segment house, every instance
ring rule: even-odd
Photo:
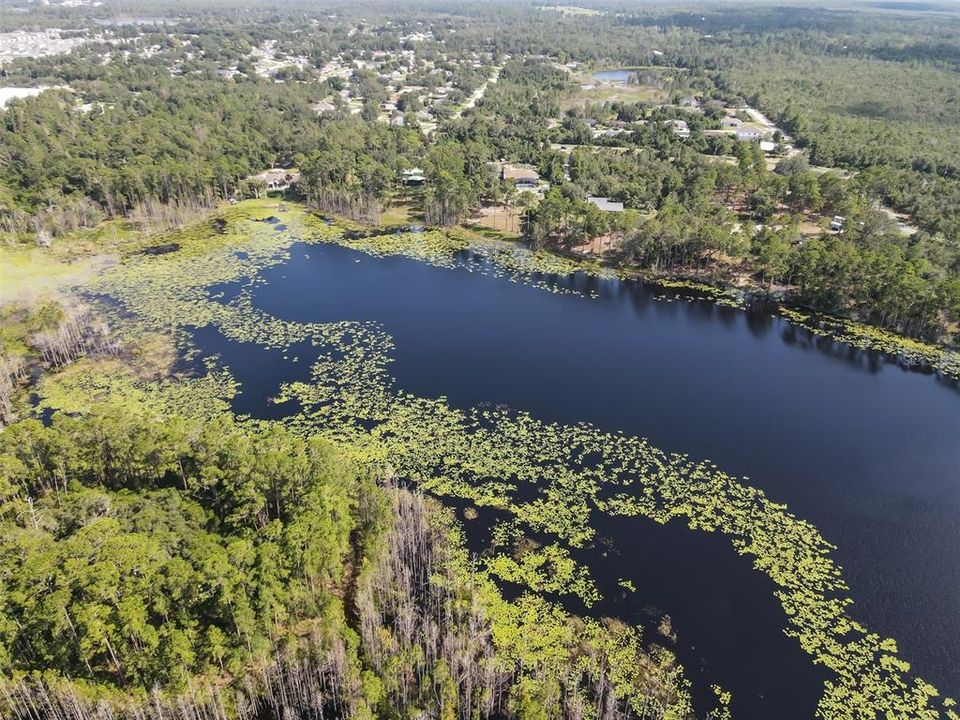
[[[419,186],[424,184],[426,180],[425,176],[421,168],[416,167],[402,171],[401,175],[403,184],[409,186]]]
[[[721,119],[721,127],[725,129],[735,129],[740,128],[743,124],[742,120],[738,118],[731,116],[726,116]]]
[[[499,174],[501,180],[513,182],[518,190],[536,190],[540,181],[540,177],[536,170],[528,166],[514,165],[506,163],[501,163]]]
[[[314,104],[313,108],[317,115],[330,114],[334,113],[336,110],[336,106],[329,102],[325,101],[321,101]]]
[[[691,95],[692,96],[686,96],[680,99],[679,104],[681,107],[692,108],[700,108],[700,101],[696,97]]]
[[[595,196],[589,196],[586,200],[602,211],[607,212],[623,212],[625,208],[623,202],[615,202],[607,198]]]
[[[839,233],[843,231],[845,219],[844,216],[834,216],[830,223],[830,229],[831,231]]]
[[[300,180],[300,172],[294,169],[272,168],[251,177],[252,179],[260,181],[264,183],[268,190],[280,190],[285,189],[296,183]]]
[[[671,127],[672,131],[677,137],[684,138],[689,138],[691,133],[687,124],[684,120],[675,119],[666,121],[666,124]]]
[[[631,132],[626,129],[621,127],[615,127],[613,128],[593,128],[591,132],[593,138],[597,139],[600,138],[614,138],[622,134]]]
[[[745,128],[741,127],[736,132],[736,138],[741,141],[756,142],[760,141],[762,137],[762,134],[760,130],[752,128]]]

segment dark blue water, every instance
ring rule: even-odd
[[[666,302],[642,284],[574,276],[554,282],[600,294],[597,299],[555,294],[479,274],[433,267],[403,258],[377,259],[339,247],[294,245],[290,262],[266,271],[267,283],[255,290],[255,305],[266,312],[295,321],[376,320],[395,338],[393,373],[402,389],[423,396],[445,395],[456,407],[501,402],[547,421],[588,421],[602,428],[646,437],[662,449],[711,459],[815,524],[832,544],[856,603],[851,613],[873,630],[894,638],[916,672],[951,696],[960,693],[960,465],[960,394],[955,384],[899,367],[890,359],[817,338],[767,314],[718,307],[708,301]],[[784,618],[770,581],[737,556],[724,538],[634,518],[603,521],[598,544],[585,555],[607,598],[596,611],[648,624],[659,613],[669,613],[679,637],[676,650],[695,678],[701,701],[707,684],[717,682],[733,692],[735,716],[742,718],[811,718],[825,678],[783,631]],[[202,347],[220,352],[244,387],[235,409],[261,416],[282,414],[291,410],[264,404],[284,380],[307,378],[315,349],[295,347],[287,355],[226,342],[210,329],[197,335]],[[634,596],[618,591],[617,578],[631,579],[639,589]]]

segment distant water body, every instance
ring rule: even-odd
[[[637,71],[629,69],[611,69],[594,72],[591,76],[596,82],[604,82],[618,84],[624,84],[628,82],[630,76]]]

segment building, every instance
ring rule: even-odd
[[[607,198],[595,196],[589,196],[586,200],[602,211],[607,212],[622,212],[625,210],[623,202],[615,202]]]
[[[426,179],[422,169],[417,167],[401,171],[403,185],[412,186],[419,186],[425,183]]]
[[[741,141],[758,142],[762,139],[762,133],[759,129],[741,127],[736,132],[736,138]]]
[[[300,180],[300,172],[294,169],[272,168],[263,172],[253,176],[252,179],[260,181],[264,183],[268,190],[283,190],[296,183]]]
[[[666,121],[666,124],[671,127],[672,131],[677,137],[684,138],[689,138],[691,133],[686,121],[678,119]]]
[[[623,127],[603,128],[596,128],[596,127],[591,130],[592,137],[596,139],[601,138],[614,138],[620,135],[632,132]]]
[[[528,166],[514,165],[506,163],[501,163],[499,173],[501,180],[513,182],[518,190],[534,190],[539,187],[540,177],[536,170]]]
[[[313,108],[317,115],[330,114],[334,113],[336,110],[336,106],[329,102],[325,101],[321,101],[314,104]]]
[[[730,116],[726,116],[721,119],[721,127],[727,129],[735,129],[739,128],[743,125],[743,121],[738,118]]]

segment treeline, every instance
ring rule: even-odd
[[[412,711],[429,718],[685,718],[691,715],[682,674],[668,651],[644,649],[638,631],[614,622],[580,621],[534,595],[506,603],[490,580],[474,571],[455,531],[453,519],[418,495],[395,487],[383,488],[324,440],[304,440],[276,426],[239,427],[227,418],[205,425],[114,411],[74,417],[56,414],[48,427],[28,419],[0,433],[0,579],[0,714],[20,720],[79,720],[236,718],[405,717]]]
[[[811,167],[806,154],[785,158],[771,171],[758,144],[704,136],[702,130],[718,125],[712,105],[703,116],[643,103],[614,102],[591,108],[591,116],[573,107],[554,130],[545,129],[569,90],[567,76],[548,61],[529,60],[506,65],[503,80],[489,91],[477,113],[443,131],[463,147],[473,148],[465,167],[481,168],[483,156],[518,158],[535,165],[552,187],[526,215],[525,232],[536,247],[553,243],[572,248],[597,237],[611,234],[623,237],[623,260],[656,270],[708,272],[720,278],[734,271],[755,272],[764,283],[781,284],[793,300],[822,311],[854,316],[914,336],[937,339],[953,323],[960,322],[960,245],[938,233],[924,230],[907,237],[877,205],[890,201],[897,188],[896,175],[877,167],[849,179]],[[460,173],[448,184],[449,177],[431,177],[431,194],[452,186],[462,188],[460,207],[474,199],[522,205],[523,193],[514,198],[478,174]],[[592,138],[588,119],[617,124],[624,132],[607,141]],[[585,199],[592,194],[625,203],[626,213],[604,213]],[[691,137],[681,139],[672,129],[671,120],[687,117]],[[578,144],[568,155],[550,149],[551,140]],[[837,215],[844,217],[842,234],[829,233],[829,219]],[[821,239],[811,241],[811,224]]]
[[[172,38],[153,32],[127,39],[115,55],[110,44],[81,49],[67,57],[22,60],[9,66],[17,82],[71,83],[77,94],[62,90],[15,103],[0,115],[0,229],[14,236],[32,231],[40,239],[98,222],[105,214],[178,217],[166,208],[207,207],[219,198],[257,194],[262,189],[247,176],[277,162],[301,168],[300,189],[317,209],[375,223],[386,205],[400,192],[416,202],[426,224],[456,225],[485,203],[525,209],[523,228],[535,244],[576,245],[599,235],[623,233],[626,259],[657,270],[752,271],[765,282],[789,284],[799,300],[821,310],[851,313],[911,334],[935,338],[958,321],[956,289],[960,265],[960,176],[956,171],[954,52],[949,30],[927,20],[899,23],[872,15],[800,10],[677,12],[664,9],[624,16],[565,17],[557,13],[451,2],[424,12],[436,37],[417,41],[417,54],[434,58],[438,75],[424,70],[414,80],[428,87],[446,72],[454,72],[464,91],[480,79],[469,57],[514,54],[476,107],[444,122],[427,138],[415,127],[392,128],[371,120],[375,106],[352,118],[341,109],[317,119],[310,104],[328,95],[340,79],[309,83],[310,74],[334,52],[358,58],[404,46],[399,37],[423,30],[410,15],[379,6],[360,28],[360,17],[313,17],[302,6],[272,15],[256,11],[246,21],[212,9],[192,16]],[[649,66],[648,79],[682,78],[683,88],[703,99],[703,113],[620,100],[564,110],[574,86],[557,59]],[[852,181],[789,163],[770,173],[757,146],[703,133],[717,126],[722,101],[758,103],[778,116],[814,164],[837,164],[859,170]],[[311,58],[306,77],[273,82],[259,78],[248,61],[228,80],[216,72],[266,39],[277,39],[279,50]],[[491,163],[501,159],[534,165],[554,188],[542,203],[497,178]],[[879,202],[909,211],[921,231],[906,239],[876,209]],[[807,250],[811,224],[825,226],[834,214],[845,217],[842,243],[827,236]],[[363,70],[351,82],[372,100],[387,96],[371,73]],[[402,170],[422,167],[427,185],[408,194],[402,186]],[[585,198],[608,197],[634,212],[615,215],[597,211]],[[591,122],[615,123],[620,134],[592,138]],[[584,145],[568,158],[550,147],[559,141]],[[677,138],[669,122],[685,118],[691,137]],[[317,20],[309,38],[298,30],[306,16]],[[112,62],[100,63],[97,53],[110,50]],[[874,287],[897,278],[883,293]],[[461,62],[440,59],[441,49]]]
[[[626,123],[615,148],[582,145],[570,152],[565,179],[559,154],[544,153],[540,168],[554,185],[531,214],[528,233],[536,243],[553,242],[570,246],[610,232],[622,236],[622,260],[655,270],[707,272],[722,280],[733,271],[751,271],[766,283],[784,285],[781,291],[793,300],[822,311],[853,316],[913,336],[938,339],[952,323],[960,322],[960,246],[938,234],[922,231],[907,236],[879,206],[887,197],[888,174],[880,167],[850,178],[812,168],[804,154],[783,158],[771,172],[757,143],[733,142],[719,149],[731,155],[708,157],[696,127],[690,138],[678,138],[656,110],[638,110],[640,121]],[[584,199],[588,194],[609,197],[638,213],[600,213]],[[828,226],[833,216],[843,217],[842,233],[832,232]],[[608,107],[607,112],[625,113],[626,107]],[[568,123],[558,131],[570,132]]]
[[[423,153],[424,141],[418,130],[393,127],[352,117],[324,120],[314,144],[304,155],[299,162],[302,172],[300,189],[312,205],[320,210],[344,215],[359,220],[377,221],[383,206],[399,185],[400,170],[411,167]]]
[[[227,198],[241,190],[246,177],[278,162],[296,162],[318,145],[323,134],[310,105],[311,91],[303,87],[279,85],[264,81],[231,82],[193,77],[171,77],[168,69],[135,64],[127,73],[117,70],[106,88],[95,81],[83,87],[91,108],[81,110],[78,98],[67,91],[51,92],[15,103],[0,114],[0,215],[5,232],[57,233],[93,224],[106,215],[120,214],[153,203],[165,204],[202,201],[211,196]]]
[[[4,593],[0,613],[0,666],[7,673],[20,674],[55,670],[69,677],[122,688],[182,687],[190,677],[212,670],[241,671],[254,657],[264,657],[296,622],[328,613],[345,581],[351,534],[363,530],[356,493],[372,483],[352,470],[326,442],[301,440],[282,430],[242,431],[226,421],[200,428],[180,422],[148,422],[134,416],[105,414],[75,418],[58,414],[49,428],[29,419],[6,428],[0,438],[4,461],[0,488]]]

